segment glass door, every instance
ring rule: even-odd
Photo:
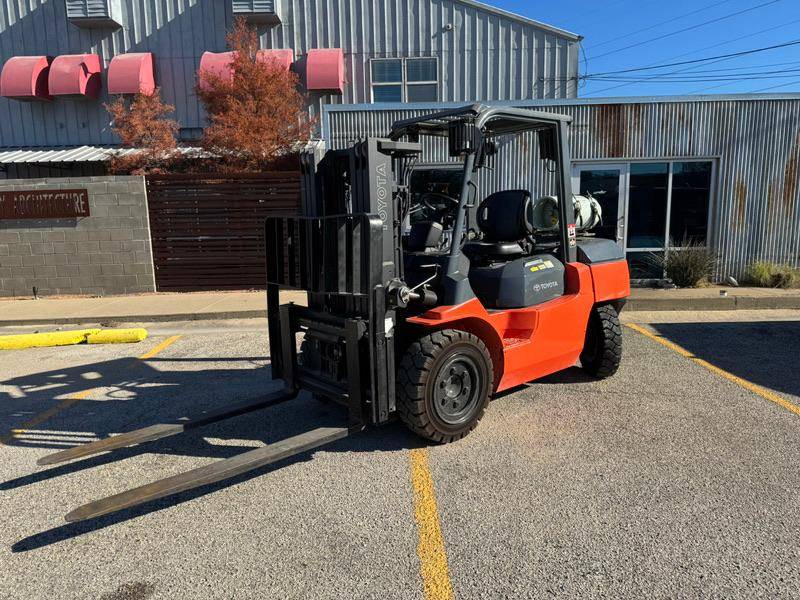
[[[625,211],[627,188],[626,182],[628,170],[628,164],[619,164],[606,164],[574,165],[573,170],[573,192],[584,195],[591,194],[599,203],[602,209],[602,223],[592,231],[598,237],[614,240],[624,250],[625,216]]]

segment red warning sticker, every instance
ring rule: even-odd
[[[576,228],[575,224],[569,224],[567,227],[568,238],[570,247],[576,247]]]

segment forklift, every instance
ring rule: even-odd
[[[630,291],[628,266],[617,243],[594,236],[590,230],[602,221],[600,206],[591,196],[573,196],[570,181],[569,116],[527,110],[474,105],[395,122],[386,138],[367,138],[345,149],[301,154],[301,214],[269,217],[265,223],[267,320],[273,380],[283,380],[282,389],[254,400],[101,440],[43,457],[38,464],[49,465],[151,441],[291,400],[303,389],[320,400],[344,405],[348,422],[340,427],[324,427],[82,506],[65,516],[71,522],[94,518],[226,479],[398,419],[416,434],[435,443],[453,443],[477,428],[492,395],[577,365],[597,379],[612,376],[620,365],[622,336],[618,316]],[[513,144],[523,144],[541,190],[506,188],[502,154]],[[279,303],[281,289],[306,290],[307,306]],[[442,168],[430,168],[432,153],[447,154]]]

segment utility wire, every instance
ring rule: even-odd
[[[777,85],[759,89],[753,90],[748,93],[756,93],[789,86],[794,85],[800,85],[800,79],[798,79],[793,81]]]
[[[622,70],[597,73],[586,76],[588,77],[623,74],[644,71],[661,69],[670,67],[701,63],[719,59],[723,59],[739,57],[791,46],[800,45],[800,39],[796,39],[787,42],[775,45],[757,48],[745,51],[714,56],[699,59],[655,65],[645,67],[631,68]]]
[[[782,1],[783,0],[770,0],[752,7],[748,8],[688,27],[646,40],[625,46],[590,58],[595,59],[604,57],[637,47],[700,28],[705,26],[727,20]]]
[[[734,43],[741,42],[742,40],[751,38],[796,24],[800,22],[800,18],[799,19],[750,33],[744,36],[740,36],[687,52],[673,56],[664,60],[672,60],[696,54],[703,51],[709,50]],[[617,89],[634,85],[629,83],[624,83],[617,85],[603,88],[592,93],[596,98],[596,95]],[[657,66],[653,64],[648,66]]]
[[[717,2],[667,20],[659,22],[653,25],[627,33],[625,37],[631,37],[657,28],[667,24],[687,18],[691,16],[710,9],[733,1],[734,0],[722,0]],[[589,51],[600,47],[619,41],[619,38],[613,38],[599,43],[588,46]]]
[[[625,76],[608,76],[587,78],[592,81],[662,81],[692,79],[707,79],[727,77],[731,77],[736,78],[741,77],[774,75],[778,76],[788,73],[800,72],[800,69],[780,69],[782,70],[766,71],[761,70],[752,72],[736,73],[726,73],[709,71],[703,72],[692,72],[685,75],[681,74],[666,74],[649,77]]]

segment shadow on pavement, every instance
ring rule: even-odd
[[[290,465],[313,460],[313,451],[309,451],[224,481],[201,487],[166,498],[150,502],[137,507],[87,521],[62,525],[27,537],[13,544],[11,548],[12,552],[24,552],[37,549],[113,525],[192,500],[261,476]],[[369,429],[323,447],[325,452],[366,452],[398,450],[423,447],[425,442],[411,434],[400,425],[395,424],[377,429]],[[305,429],[321,425],[317,420],[313,425],[305,419],[300,419],[305,425]],[[278,438],[286,437],[300,431],[294,431],[290,433],[276,433]],[[118,451],[109,462],[125,458]],[[299,422],[293,429],[303,430],[303,425]],[[157,453],[156,442],[149,450]],[[187,443],[184,437],[182,443]],[[95,498],[85,498],[89,501]]]
[[[767,322],[732,322],[653,324],[652,329],[665,338],[676,343],[706,361],[746,380],[771,390],[800,397],[800,378],[798,374],[798,345],[800,341],[800,321]]]
[[[82,400],[33,429],[30,435],[24,433],[8,442],[10,446],[62,449],[90,440],[162,422],[171,422],[204,410],[256,398],[280,388],[279,383],[271,380],[266,357],[199,359],[203,362],[230,363],[231,369],[170,370],[171,362],[194,363],[195,359],[151,359],[147,363],[127,358],[40,373],[3,381],[4,391],[0,392],[0,427],[4,431],[18,427],[38,413],[56,408],[67,397],[88,389],[103,388],[93,399]],[[277,441],[320,427],[346,425],[346,409],[334,403],[322,403],[302,393],[298,398],[283,404],[216,423],[172,437],[40,470],[0,484],[0,491],[12,490],[83,470],[115,463],[145,453],[224,459],[252,449],[256,446]],[[312,460],[314,451],[309,451],[236,477],[94,520],[60,526],[28,537],[12,545],[12,551],[21,552],[38,548],[191,500],[294,463]],[[369,429],[323,447],[325,452],[362,452],[389,451],[421,447],[426,444],[397,423],[385,427]],[[65,513],[79,504],[97,499],[95,495],[87,492],[86,498],[77,498],[74,506],[64,506]],[[236,368],[242,361],[261,363],[261,368]],[[150,481],[159,480],[163,475],[153,471]]]

